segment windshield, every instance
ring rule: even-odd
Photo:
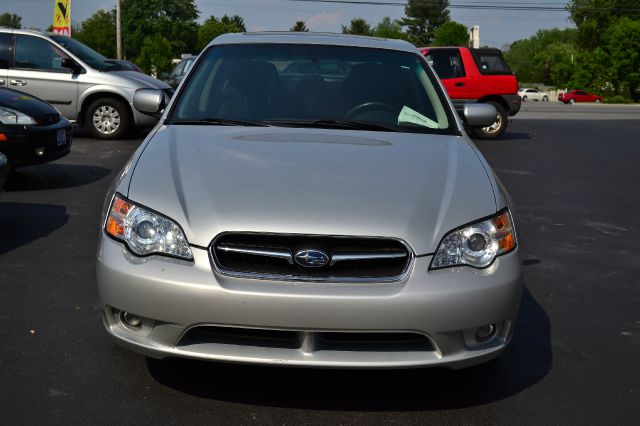
[[[114,61],[108,59],[99,53],[78,41],[69,37],[57,35],[51,35],[50,38],[62,46],[84,62],[89,66],[100,71],[109,71],[124,70],[126,68]]]
[[[222,124],[226,121],[235,124],[242,121],[247,125],[297,126],[314,127],[342,127],[358,130],[378,130],[441,133],[453,134],[453,120],[444,105],[445,98],[420,55],[392,50],[352,47],[299,44],[247,44],[215,46],[206,52],[176,101],[170,120],[173,124],[192,123]]]

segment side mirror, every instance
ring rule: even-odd
[[[476,103],[474,104],[465,104],[463,112],[463,120],[466,126],[471,127],[487,127],[492,125],[496,122],[498,114],[497,110],[493,105],[481,103]]]
[[[81,65],[71,58],[63,58],[61,63],[61,67],[69,69],[74,73],[81,73],[83,69]]]
[[[161,114],[165,107],[165,94],[161,90],[151,89],[140,89],[134,94],[133,103],[135,109],[140,112],[146,114],[157,116]]]

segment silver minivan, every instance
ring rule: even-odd
[[[110,60],[74,39],[57,34],[26,30],[15,30],[7,28],[0,28],[0,87],[10,87],[40,98],[55,106],[66,118],[88,128],[95,137],[101,139],[118,139],[133,127],[151,127],[157,122],[157,118],[137,112],[133,106],[133,98],[136,91],[142,88],[163,90],[169,97],[173,91],[167,84],[149,76],[125,69],[114,61]]]

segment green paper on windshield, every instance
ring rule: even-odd
[[[400,113],[398,117],[398,124],[409,123],[418,125],[430,128],[439,128],[438,123],[434,121],[414,110],[406,106],[404,106]]]

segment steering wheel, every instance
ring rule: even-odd
[[[355,106],[348,111],[345,115],[345,119],[349,120],[356,116],[360,114],[371,110],[384,111],[388,112],[394,116],[398,114],[397,108],[388,103],[384,102],[376,101],[369,102],[365,102]]]

